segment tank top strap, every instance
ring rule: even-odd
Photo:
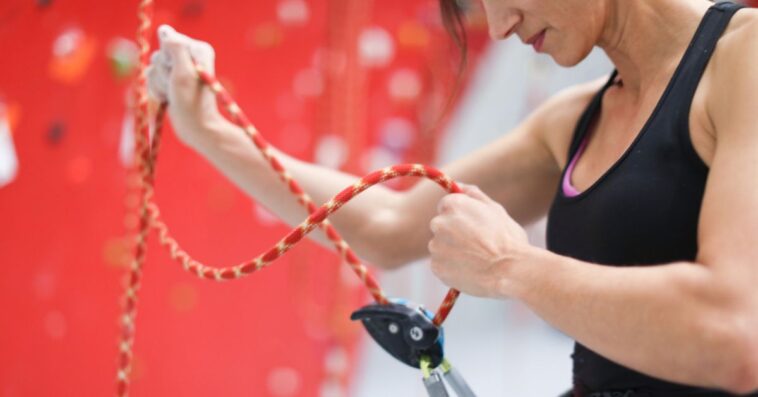
[[[673,78],[672,94],[669,99],[673,103],[680,105],[686,105],[684,111],[676,112],[682,116],[680,122],[687,124],[679,126],[689,128],[689,109],[693,98],[708,64],[716,48],[718,42],[735,13],[744,6],[727,1],[714,4],[707,12],[697,30]]]
[[[578,122],[574,131],[571,143],[569,148],[566,166],[568,165],[580,146],[584,138],[590,130],[602,103],[602,99],[604,94],[614,83],[618,74],[617,70],[614,70],[607,81],[601,89],[595,94],[587,108],[583,112]]]
[[[719,40],[735,13],[744,6],[727,1],[723,1],[715,4],[707,11],[679,64],[660,106],[667,108],[665,113],[679,130],[685,132],[689,131],[689,116],[692,100],[708,64]],[[566,167],[575,155],[585,137],[590,131],[593,123],[602,104],[602,100],[605,93],[614,83],[618,72],[614,70],[605,85],[596,94],[578,121],[568,152]],[[674,112],[669,112],[672,106],[676,108]]]

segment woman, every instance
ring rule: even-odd
[[[700,0],[483,0],[492,38],[505,39],[513,35],[567,67],[579,63],[596,45],[605,51],[617,70],[609,80],[573,87],[549,100],[513,131],[496,142],[444,168],[451,177],[466,184],[464,194],[445,195],[428,181],[404,193],[378,187],[366,192],[330,219],[363,258],[384,268],[394,268],[430,254],[432,270],[447,284],[473,296],[520,299],[548,322],[577,340],[574,359],[574,396],[721,396],[758,390],[758,200],[758,118],[753,107],[758,100],[758,11]],[[212,94],[199,86],[190,63],[192,56],[208,68],[213,68],[213,48],[164,27],[160,29],[162,48],[155,56],[148,76],[153,94],[170,102],[169,114],[180,139],[206,157],[249,194],[292,224],[304,219],[304,213],[243,134],[219,114]],[[318,203],[323,201],[355,181],[357,177],[302,162],[280,153],[283,163]],[[530,246],[521,225],[549,214],[548,250]],[[440,0],[447,22],[456,21],[455,0]]]

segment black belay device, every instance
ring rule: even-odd
[[[421,306],[412,304],[401,300],[397,300],[387,304],[371,304],[356,311],[351,315],[351,320],[360,320],[373,339],[386,351],[400,361],[412,367],[422,369],[424,385],[431,397],[445,397],[449,396],[443,380],[447,381],[459,397],[474,397],[474,394],[461,376],[444,357],[444,330],[432,322],[433,315]]]
[[[377,343],[386,351],[400,361],[415,368],[420,368],[420,362],[422,355],[430,358],[432,368],[439,366],[443,359],[443,344],[444,338],[442,329],[434,325],[423,308],[419,306],[413,307],[407,304],[393,303],[388,305],[372,304],[358,310],[351,315],[351,320],[361,320],[365,328]]]

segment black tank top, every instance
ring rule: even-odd
[[[690,139],[689,118],[692,101],[701,78],[719,39],[734,14],[740,7],[731,3],[718,3],[706,13],[679,65],[650,118],[621,158],[590,187],[576,196],[567,196],[560,185],[549,212],[547,232],[548,249],[558,254],[593,263],[615,266],[659,265],[679,261],[693,261],[697,253],[697,232],[700,209],[709,169],[695,151]],[[635,390],[646,391],[648,396],[728,396],[728,394],[675,384],[650,377],[615,363],[577,343],[573,355],[575,394],[582,395],[605,392]],[[603,95],[614,81],[615,74],[594,98],[580,119],[570,146],[568,158],[570,162],[593,123],[600,108]],[[661,327],[661,324],[639,324],[640,327]]]

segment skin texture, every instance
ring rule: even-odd
[[[525,43],[543,30],[546,30],[546,40],[542,50],[550,54],[559,65],[566,66],[573,66],[585,58],[596,44],[602,32],[608,11],[605,1],[593,0],[564,0],[560,1],[526,0],[503,1],[499,0],[482,0],[486,14],[491,37],[497,40],[506,39],[512,35],[516,35]],[[581,20],[581,25],[575,22]]]
[[[758,137],[754,104],[758,102],[758,40],[758,11],[740,10],[724,34],[694,98],[689,122],[693,146],[710,169],[699,225],[697,260],[651,267],[609,267],[562,257],[530,245],[521,226],[544,216],[557,186],[573,128],[600,82],[573,87],[547,101],[518,127],[497,141],[443,168],[452,178],[467,184],[464,193],[446,196],[430,182],[423,182],[405,193],[374,187],[330,218],[363,259],[389,269],[429,255],[434,272],[443,282],[468,294],[503,299],[520,299],[547,321],[591,349],[623,365],[666,380],[742,393],[758,389],[758,258]],[[615,65],[623,82],[607,91],[593,137],[572,176],[572,183],[581,191],[600,177],[624,152],[652,112],[710,2],[702,0],[482,0],[494,40],[516,35],[525,41],[546,28],[543,48],[558,64],[570,66],[582,60],[595,45],[603,49]],[[213,66],[213,51],[209,46],[162,27],[161,47],[148,74],[151,93],[170,100],[170,117],[181,140],[200,153],[249,194],[292,225],[306,216],[245,137],[218,113],[213,98],[198,83],[189,64],[190,55],[207,67]],[[281,154],[282,162],[318,203],[358,180],[355,176],[323,168]]]

